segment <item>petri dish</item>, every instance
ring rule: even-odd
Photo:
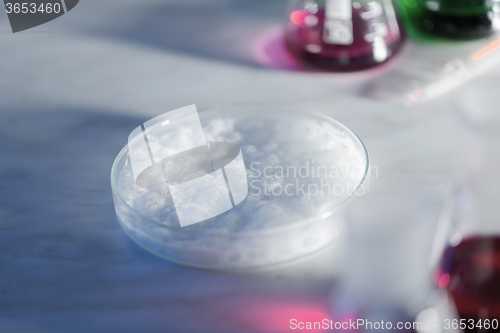
[[[118,222],[131,239],[148,251],[165,259],[184,265],[210,269],[238,269],[262,267],[292,260],[312,253],[330,245],[343,237],[344,229],[339,210],[348,199],[365,192],[365,181],[369,167],[368,154],[361,140],[346,126],[332,118],[316,112],[280,104],[234,104],[209,107],[199,110],[198,114],[207,143],[228,142],[236,144],[240,147],[244,163],[248,189],[248,193],[245,199],[228,211],[203,221],[182,227],[169,188],[147,189],[138,186],[134,178],[127,145],[120,151],[112,167],[111,176],[112,193]]]

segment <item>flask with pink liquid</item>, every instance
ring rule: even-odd
[[[365,69],[379,65],[390,59],[400,48],[404,39],[404,35],[400,21],[393,7],[391,0],[291,0],[287,11],[286,34],[286,40],[288,47],[295,56],[305,64],[322,69],[334,71],[353,71]]]

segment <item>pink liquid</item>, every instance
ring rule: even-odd
[[[293,12],[287,25],[286,40],[288,47],[297,58],[305,64],[317,68],[335,71],[353,71],[365,69],[382,64],[388,60],[401,47],[403,40],[403,32],[399,27],[402,25],[398,22],[396,31],[392,31],[386,17],[382,15],[368,20],[363,19],[360,15],[365,11],[361,9],[353,9],[352,15],[353,29],[353,43],[349,45],[340,45],[328,44],[323,41],[325,14],[322,8],[315,14],[311,14],[304,10]],[[374,55],[374,43],[365,40],[365,36],[374,32],[374,23],[379,23],[384,24],[387,28],[387,34],[383,39],[383,43],[387,49],[387,57],[383,59]],[[312,26],[307,24],[309,20],[305,18],[310,15],[317,17],[317,23]]]
[[[480,319],[498,319],[500,322],[500,236],[481,236],[468,238],[464,240],[457,246],[448,248],[443,255],[441,270],[438,275],[438,282],[439,286],[447,289],[454,299],[457,309],[461,318],[466,319],[472,319],[476,322]],[[466,329],[470,332],[474,332],[478,329]]]

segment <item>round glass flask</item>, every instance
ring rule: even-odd
[[[302,62],[309,66],[332,71],[353,71],[365,69],[379,65],[390,59],[401,47],[404,37],[400,22],[393,7],[391,0],[291,0],[287,10],[286,35],[286,43],[291,52]]]

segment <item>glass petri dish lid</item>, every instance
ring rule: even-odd
[[[198,115],[206,140],[212,148],[221,143],[230,143],[239,146],[248,194],[237,201],[232,200],[233,207],[225,212],[196,223],[182,226],[178,200],[172,186],[158,186],[152,189],[139,186],[133,174],[128,143],[119,153],[112,167],[111,180],[113,198],[118,221],[126,233],[139,245],[153,254],[180,264],[209,269],[237,269],[261,267],[289,261],[312,253],[332,244],[342,238],[344,231],[343,222],[338,213],[345,201],[365,191],[365,181],[369,168],[369,158],[362,141],[347,127],[334,119],[319,113],[285,105],[273,104],[234,104],[210,107],[199,110]],[[195,196],[198,203],[211,200],[194,190],[190,195]]]

